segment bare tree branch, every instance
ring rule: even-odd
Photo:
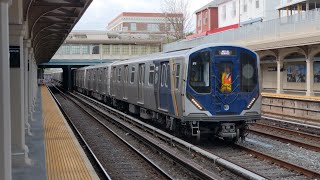
[[[166,14],[167,28],[166,27],[167,35],[173,36],[176,40],[177,40],[185,38],[186,34],[191,28],[191,15],[188,10],[189,10],[190,3],[189,0],[162,0],[161,4],[161,8],[162,12]],[[170,29],[172,28],[173,30]]]

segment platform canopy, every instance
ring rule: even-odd
[[[23,0],[23,4],[24,20],[28,22],[27,25],[27,36],[31,41],[31,47],[33,47],[35,57],[37,64],[48,62],[52,57],[66,38],[75,25],[81,17],[92,1],[93,0]]]

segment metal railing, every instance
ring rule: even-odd
[[[292,36],[306,34],[311,34],[316,32],[320,32],[320,9],[315,9],[310,11],[297,14],[290,16],[252,24],[248,25],[235,29],[229,30],[222,32],[196,38],[188,40],[184,40],[164,45],[164,52],[190,48],[207,43],[235,43],[244,44],[262,41],[267,40],[277,40],[288,36]]]

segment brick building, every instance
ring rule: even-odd
[[[180,14],[176,14],[156,13],[151,13],[129,12],[123,12],[115,18],[108,23],[107,30],[108,31],[113,31],[126,33],[137,34],[145,33],[154,34],[166,34],[171,32],[172,34],[175,30],[174,25],[169,22],[167,17],[171,17],[176,16],[182,17],[184,15]]]
[[[218,7],[214,0],[208,4],[201,8],[195,12],[197,18],[196,25],[196,33],[198,34],[206,32],[218,28],[219,24],[218,23]]]

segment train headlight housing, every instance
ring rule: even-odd
[[[191,95],[187,93],[187,97],[192,103],[194,105],[200,110],[205,110],[199,102]]]
[[[247,109],[250,109],[258,98],[259,96],[259,95],[255,97],[249,102],[248,106],[247,104]]]

